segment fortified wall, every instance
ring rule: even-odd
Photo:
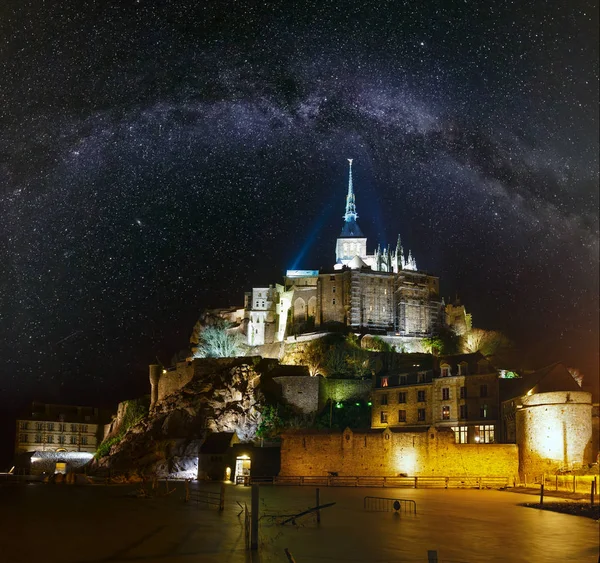
[[[516,478],[519,470],[519,454],[516,444],[456,444],[452,430],[431,427],[415,432],[395,432],[388,428],[381,430],[354,431],[348,428],[342,432],[337,431],[289,432],[282,435],[280,476],[326,476],[332,473],[342,476],[407,476],[490,477]]]

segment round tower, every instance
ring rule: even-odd
[[[160,377],[162,373],[162,368],[160,365],[152,364],[149,367],[149,377],[151,388],[151,394],[150,409],[152,409],[158,400],[158,386]]]
[[[521,474],[534,475],[571,469],[590,462],[592,430],[592,407],[591,394],[587,392],[562,392],[541,393],[522,397],[522,404],[516,412],[516,436],[519,449],[519,469]]]

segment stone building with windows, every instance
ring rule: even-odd
[[[19,465],[29,465],[32,473],[45,473],[63,472],[79,467],[91,459],[102,439],[103,425],[110,418],[110,414],[93,407],[50,404],[33,402],[30,410],[16,420],[15,453]]]
[[[286,336],[326,329],[330,325],[343,325],[356,332],[372,332],[381,335],[389,342],[406,351],[420,351],[422,339],[433,335],[445,322],[445,305],[439,294],[439,278],[419,270],[411,251],[405,252],[399,236],[395,248],[378,246],[373,254],[367,253],[367,239],[358,225],[352,174],[352,159],[350,164],[344,223],[335,247],[336,262],[330,271],[308,270],[288,270],[283,283],[255,289],[246,294],[244,328],[248,345],[255,346],[284,341]],[[452,322],[457,319],[464,323],[465,319],[454,313],[447,318]]]
[[[420,365],[415,365],[412,370],[377,377],[374,385],[372,399],[372,428],[384,428],[405,429],[434,426],[451,429],[454,433],[456,443],[495,443],[496,439],[496,429],[499,423],[499,382],[498,371],[478,352],[473,354],[466,354],[434,358],[435,362],[429,369]]]

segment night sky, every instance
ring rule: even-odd
[[[205,306],[242,305],[244,290],[281,281],[285,268],[331,268],[344,210],[348,158],[354,158],[354,182],[360,227],[369,238],[369,253],[377,243],[395,243],[398,232],[422,269],[440,276],[443,296],[462,298],[478,327],[504,330],[539,364],[562,360],[598,380],[598,13],[595,1],[545,2],[383,2],[232,2],[69,1],[9,0],[0,6],[0,391],[2,409],[35,399],[103,405],[148,392],[147,363],[169,363],[174,353],[186,346],[194,323]]]

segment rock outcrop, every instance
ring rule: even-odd
[[[260,374],[258,367],[261,358],[235,358],[213,362],[215,369],[203,370],[202,377],[195,377],[181,388],[155,404],[148,415],[128,430],[121,441],[111,447],[109,455],[94,461],[92,470],[101,474],[110,471],[114,473],[196,478],[201,445],[209,432],[236,432],[241,441],[249,441],[254,438],[260,419],[260,410],[264,402],[263,394],[259,388]]]

